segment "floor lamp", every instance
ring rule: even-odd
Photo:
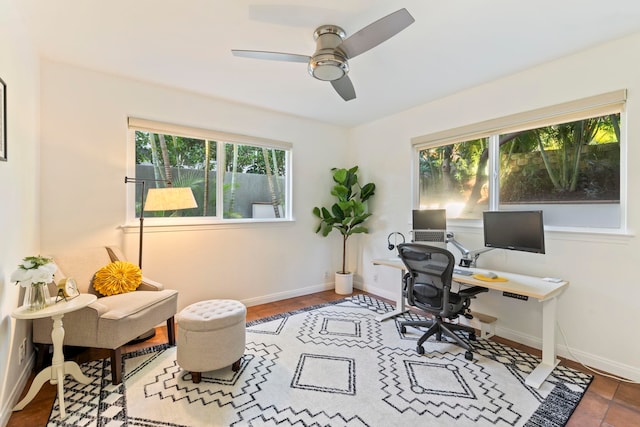
[[[141,203],[139,239],[139,258],[138,263],[140,270],[142,266],[143,242],[144,220],[144,211],[150,211],[182,210],[181,209],[197,208],[197,204],[191,188],[187,187],[170,187],[171,183],[170,181],[166,180],[142,179],[125,177],[125,183],[133,183],[141,186]],[[137,343],[147,340],[155,335],[155,329],[151,329],[130,342],[129,344]],[[147,182],[165,182],[169,187],[159,188],[149,188],[145,204],[145,188]]]
[[[125,183],[133,183],[141,185],[141,209],[139,221],[140,222],[139,239],[139,258],[138,262],[139,268],[142,268],[143,241],[144,221],[144,211],[166,211],[186,209],[197,208],[196,200],[190,187],[177,187],[149,188],[145,203],[145,188],[147,182],[164,182],[168,185],[172,185],[170,181],[164,180],[145,179],[125,177]]]

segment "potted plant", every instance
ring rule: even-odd
[[[342,269],[335,274],[336,293],[349,295],[352,291],[353,281],[352,273],[346,270],[346,247],[348,238],[352,235],[358,233],[367,233],[368,229],[363,223],[372,215],[368,211],[367,200],[375,194],[375,184],[369,183],[361,186],[357,177],[358,165],[349,169],[339,168],[331,168],[334,184],[331,193],[337,200],[330,208],[322,207],[313,207],[313,214],[321,220],[315,232],[320,233],[325,237],[334,229],[340,232],[343,240],[342,251]]]

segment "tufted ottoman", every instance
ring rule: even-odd
[[[190,371],[194,383],[199,383],[201,379],[201,373],[219,369],[231,365],[234,372],[240,368],[241,359],[245,349],[245,332],[246,308],[241,302],[233,300],[219,300],[213,299],[199,302],[189,305],[176,315],[176,320],[178,325],[177,344],[177,363],[182,369]]]

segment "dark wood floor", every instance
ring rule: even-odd
[[[640,427],[640,385],[626,383],[595,374],[595,378],[568,423],[567,427],[589,427],[593,426]],[[7,427],[46,426],[56,394],[56,387],[46,383],[35,398],[24,410],[13,413]],[[319,293],[251,307],[247,311],[247,321],[253,320],[343,298],[332,291]],[[126,352],[166,342],[166,327],[157,328],[156,336],[142,343],[127,346]],[[71,355],[66,354],[67,359],[75,360],[80,363],[98,358],[109,357],[103,352],[93,350]],[[495,337],[493,339],[540,357],[540,351],[514,342]],[[589,373],[585,368],[574,362],[562,359],[561,364]],[[33,373],[22,394],[25,395],[34,376]]]

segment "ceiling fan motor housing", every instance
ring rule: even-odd
[[[309,73],[317,79],[325,81],[332,81],[340,79],[348,73],[349,69],[346,56],[337,48],[342,42],[346,35],[345,31],[340,27],[333,25],[325,25],[316,29],[314,33],[314,38],[316,42],[316,51],[309,62],[308,69]]]

